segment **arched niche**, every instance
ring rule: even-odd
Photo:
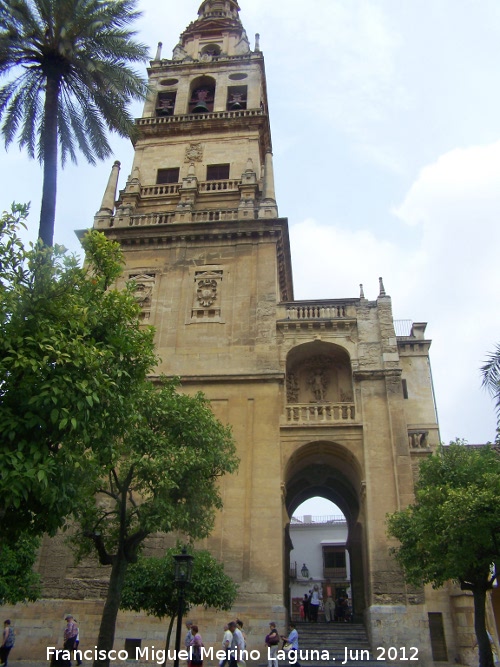
[[[286,364],[286,384],[287,404],[336,404],[341,403],[350,404],[354,403],[354,397],[352,379],[352,369],[349,355],[345,349],[338,345],[319,341],[315,341],[294,347],[288,354]]]
[[[188,113],[208,113],[213,111],[215,95],[216,83],[214,78],[207,76],[194,78],[190,85],[189,104]]]

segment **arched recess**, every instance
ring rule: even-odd
[[[286,388],[288,405],[298,405],[321,404],[353,406],[354,402],[351,361],[348,353],[342,346],[322,341],[315,341],[296,346],[289,351],[286,362]],[[349,418],[354,418],[350,408],[344,412],[349,414]]]
[[[207,76],[196,77],[191,83],[190,89],[188,113],[204,113],[213,112],[214,106],[216,83],[214,78]]]
[[[348,528],[348,536],[347,547],[351,564],[352,602],[355,618],[360,619],[366,606],[364,570],[365,532],[363,506],[361,495],[363,487],[363,478],[360,464],[351,451],[344,446],[332,441],[318,440],[303,445],[292,454],[286,465],[284,475],[286,510],[290,518],[301,502],[317,496],[324,497],[337,505],[346,517]],[[289,534],[289,525],[285,533],[285,547],[284,562],[287,563],[286,590],[289,591],[288,568],[291,545]],[[290,609],[289,594],[285,598]]]

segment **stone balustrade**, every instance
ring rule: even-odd
[[[160,196],[167,196],[169,195],[174,196],[179,194],[179,190],[182,185],[178,183],[169,184],[148,186],[141,187],[141,198]]]
[[[347,422],[353,422],[355,419],[355,403],[309,404],[288,404],[286,407],[286,423],[301,424]]]
[[[130,226],[141,226],[160,225],[172,223],[174,220],[174,215],[176,215],[173,212],[169,213],[155,213],[140,215],[134,215],[130,217]]]
[[[239,209],[227,209],[223,210],[207,210],[197,211],[193,212],[193,222],[230,221],[235,221],[239,219]]]
[[[239,185],[241,184],[241,180],[225,180],[203,181],[199,183],[199,193],[221,191],[232,191],[239,192]]]
[[[289,305],[286,306],[286,318],[290,320],[321,319],[356,317],[355,306],[343,302],[337,303],[330,302],[323,304],[313,304],[309,303]]]
[[[167,116],[160,116],[136,119],[137,126],[146,126],[186,122],[199,122],[208,120],[229,119],[233,119],[236,117],[251,117],[264,116],[265,112],[261,109],[247,109],[249,110],[226,111],[212,112],[200,114],[187,114]]]

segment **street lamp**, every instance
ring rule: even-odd
[[[179,667],[179,656],[181,636],[182,622],[184,607],[185,589],[186,585],[190,583],[192,574],[193,556],[187,553],[186,547],[183,547],[181,554],[174,555],[175,565],[175,571],[174,580],[178,588],[178,610],[176,636],[175,648],[174,667]]]
[[[304,563],[301,569],[301,574],[303,578],[308,579],[309,577],[309,571],[305,563]]]

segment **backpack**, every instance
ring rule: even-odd
[[[9,627],[9,633],[4,645],[5,645],[6,648],[11,648],[14,646],[15,642],[15,635],[14,631],[12,627]]]

